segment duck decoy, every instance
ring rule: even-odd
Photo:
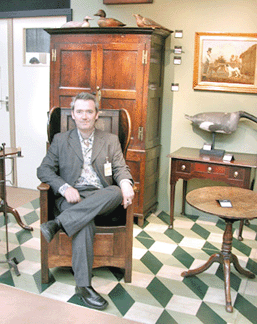
[[[116,19],[112,18],[106,18],[106,14],[104,10],[100,9],[94,16],[98,16],[100,17],[97,23],[99,27],[122,27],[127,25],[123,23]]]
[[[83,22],[70,21],[66,23],[61,26],[62,28],[79,27],[90,27],[90,25],[89,20],[93,20],[94,19],[88,16],[84,17],[84,18]]]
[[[143,28],[151,28],[162,29],[168,31],[170,33],[172,33],[172,31],[165,27],[157,23],[151,19],[150,18],[146,18],[142,16],[139,14],[133,14],[133,15],[136,19],[137,26]]]
[[[89,16],[86,16],[84,19],[82,24],[81,27],[90,27],[90,23],[89,20],[93,20],[94,19]]]
[[[185,118],[189,119],[192,123],[194,125],[206,131],[214,133],[219,133],[230,134],[235,131],[236,131],[238,124],[240,118],[246,118],[256,123],[257,123],[257,117],[254,116],[244,111],[239,111],[231,113],[214,112],[204,113],[200,113],[193,116],[185,115]]]

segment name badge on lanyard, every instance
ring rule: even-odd
[[[104,175],[107,176],[112,176],[112,166],[110,162],[108,161],[108,157],[106,157],[106,163],[104,165]]]

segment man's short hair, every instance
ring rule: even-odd
[[[87,101],[88,100],[92,100],[95,104],[96,112],[100,111],[99,110],[99,104],[95,96],[92,94],[86,92],[82,92],[80,93],[74,97],[71,103],[71,109],[74,110],[74,107],[76,100],[83,100]]]

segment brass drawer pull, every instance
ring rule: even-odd
[[[184,165],[183,166],[182,164],[181,169],[183,172],[186,168],[186,166]]]
[[[234,173],[234,178],[237,178],[239,174],[236,170]]]
[[[211,167],[208,167],[207,170],[208,173],[211,173],[212,169]]]

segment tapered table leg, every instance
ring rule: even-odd
[[[239,229],[238,240],[241,241],[243,240],[242,233],[244,224],[244,220],[242,219],[240,222]]]
[[[185,180],[183,180],[183,187],[182,202],[182,210],[181,215],[185,215],[186,198],[187,188],[187,181]]]
[[[169,229],[173,229],[174,215],[174,210],[175,194],[175,187],[176,183],[174,182],[175,183],[171,183],[170,188],[170,222]]]

